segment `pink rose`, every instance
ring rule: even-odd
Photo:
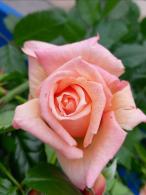
[[[94,37],[80,42],[59,46],[37,41],[30,41],[26,42],[23,49],[24,53],[28,55],[29,63],[29,72],[30,100],[24,104],[17,107],[16,110],[13,123],[14,128],[21,128],[29,132],[41,140],[55,149],[57,153],[58,159],[64,171],[70,179],[78,188],[83,189],[87,186],[89,188],[93,187],[96,180],[105,166],[113,157],[119,149],[123,142],[127,133],[122,129],[130,130],[138,124],[142,122],[146,122],[146,117],[136,106],[131,91],[129,83],[125,81],[120,81],[119,76],[124,72],[124,68],[122,62],[114,56],[105,48],[97,42],[98,37]]]

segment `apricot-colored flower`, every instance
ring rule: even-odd
[[[113,157],[119,149],[123,142],[127,133],[122,129],[129,130],[143,121],[146,122],[146,117],[136,106],[131,91],[129,83],[125,81],[120,81],[119,76],[124,72],[124,68],[122,62],[114,56],[105,48],[97,42],[98,37],[94,37],[87,40],[62,46],[58,46],[38,41],[30,41],[26,42],[23,49],[24,53],[28,55],[29,63],[29,74],[30,100],[24,104],[17,107],[14,118],[13,125],[16,128],[21,128],[29,132],[56,150],[58,158],[63,169],[72,182],[81,189],[93,187],[96,180],[105,166]]]

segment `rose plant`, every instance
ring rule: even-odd
[[[21,128],[35,136],[45,143],[55,149],[59,161],[64,171],[74,185],[83,191],[86,187],[93,188],[95,182],[108,162],[113,158],[126,138],[127,131],[131,130],[137,125],[142,122],[146,122],[146,117],[144,113],[136,107],[131,90],[130,85],[127,81],[122,81],[118,78],[124,73],[124,67],[121,60],[117,58],[107,49],[98,43],[99,38],[98,36],[79,42],[60,46],[38,41],[27,41],[24,45],[23,49],[24,53],[28,55],[29,67],[29,100],[16,108],[15,115],[13,121],[13,127],[17,129]]]

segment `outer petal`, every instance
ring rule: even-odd
[[[28,58],[29,66],[29,90],[30,90],[29,92],[30,98],[33,98],[37,96],[37,92],[41,83],[47,76],[44,70],[40,65],[35,58],[31,57]]]
[[[72,159],[77,158],[81,158],[83,154],[81,150],[75,147],[72,147],[67,144],[52,130],[47,126],[45,122],[41,119],[40,114],[39,103],[38,99],[34,99],[24,104],[17,107],[16,110],[15,115],[13,120],[13,124],[14,128],[21,128],[27,131],[32,134],[39,139],[45,143],[50,145],[52,147],[58,151],[59,151],[68,158]]]
[[[25,42],[23,47],[22,50],[26,55],[36,58],[35,50],[36,51],[39,49],[41,49],[45,51],[45,50],[49,50],[49,49],[51,50],[53,48],[57,48],[58,46],[44,42],[40,41],[32,41],[34,40]]]
[[[121,127],[122,128],[126,130],[131,130],[136,126],[141,123],[144,122],[146,123],[146,116],[140,109],[136,109],[137,108],[133,109],[120,109],[115,111],[115,115],[117,120]]]
[[[68,159],[63,157],[60,153],[58,153],[58,157],[60,162],[63,169],[70,179],[75,185],[81,189],[84,189],[87,185],[87,187],[92,188],[97,178],[100,174],[102,170],[108,162],[110,160],[111,160],[116,153],[119,149],[123,142],[126,136],[126,132],[123,131],[120,127],[118,123],[117,123],[114,115],[113,112],[107,112],[103,117],[103,118],[100,129],[94,138],[93,142],[89,147],[84,150],[84,156],[82,159],[76,160],[72,160],[72,161]]]
[[[101,45],[99,43],[95,44],[95,40],[99,39],[95,37],[95,38],[90,39],[80,42],[76,42],[78,43],[63,45],[65,46],[52,47],[52,49],[42,49],[44,48],[36,49],[35,51],[36,57],[37,55],[38,60],[43,66],[48,73],[49,74],[62,65],[68,61],[79,56],[82,56],[84,60],[97,66],[99,66],[111,73],[117,76],[120,76],[124,71],[124,67],[121,61],[118,59],[113,55],[105,48]]]
[[[118,122],[123,129],[130,130],[132,129],[140,123],[142,122],[146,122],[146,116],[141,110],[137,109],[132,95],[131,89],[129,84],[125,82],[123,86],[123,82],[121,82],[121,84],[122,88],[120,90],[120,84],[118,84],[119,91],[118,91],[113,95],[112,104],[112,109],[114,110],[116,118]]]

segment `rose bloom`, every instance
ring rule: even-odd
[[[59,46],[43,42],[35,41],[29,41],[25,43],[23,49],[24,53],[28,55],[29,65],[29,88],[30,90],[29,99],[26,103],[21,105],[16,108],[13,125],[17,129],[21,128],[30,133],[55,149],[59,161],[64,171],[72,182],[75,185],[82,190],[86,187],[92,188],[104,167],[113,157],[119,149],[125,139],[127,134],[125,130],[130,130],[140,123],[146,121],[146,116],[136,106],[134,101],[129,83],[126,81],[121,81],[118,77],[124,73],[124,67],[121,61],[114,56],[108,50],[98,43],[98,36],[80,42]]]

